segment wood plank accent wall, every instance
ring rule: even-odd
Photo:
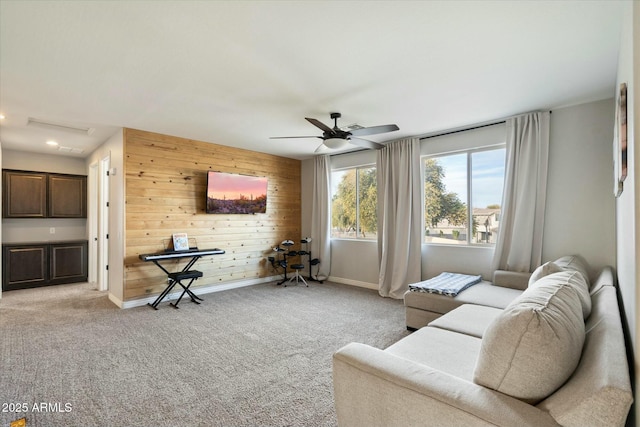
[[[125,176],[125,208],[126,234],[124,299],[128,300],[160,293],[166,285],[166,275],[152,263],[139,261],[139,254],[162,251],[174,232],[186,232],[190,240],[195,239],[199,248],[222,248],[226,254],[201,258],[194,268],[204,272],[204,277],[195,282],[192,287],[267,277],[275,274],[266,257],[273,255],[272,248],[284,239],[301,240],[301,161],[204,142],[132,129],[124,129]],[[243,215],[205,214],[206,178],[208,170],[268,177],[267,214]],[[182,268],[184,261],[175,260],[167,263],[169,271],[176,271]]]

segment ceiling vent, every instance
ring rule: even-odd
[[[58,146],[58,151],[68,153],[80,154],[84,152],[84,149],[68,147],[64,146]]]
[[[81,127],[72,125],[65,123],[48,121],[40,119],[29,117],[27,122],[27,126],[39,127],[49,129],[86,135],[88,136],[92,134],[95,129],[90,127]]]

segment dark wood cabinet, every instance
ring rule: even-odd
[[[11,170],[3,170],[3,217],[8,218],[87,218],[87,176]]]
[[[48,174],[48,216],[54,218],[86,218],[87,214],[86,209],[86,204],[87,182],[85,176],[70,175]]]
[[[19,289],[46,285],[48,277],[48,245],[11,245],[13,246],[3,246],[4,270],[3,290]]]
[[[72,241],[68,242],[33,243],[23,244],[3,244],[3,283],[2,287],[4,291],[67,283],[83,282],[87,280],[87,260],[88,241]]]
[[[10,218],[45,218],[47,215],[47,173],[42,173],[19,171],[3,170],[3,192],[4,196],[3,205],[3,216]]]
[[[88,246],[86,241],[77,242],[59,243],[50,245],[50,266],[49,270],[50,274],[49,281],[52,283],[71,283],[87,280],[87,252]]]
[[[87,218],[87,176],[3,169],[3,218],[32,218],[36,219],[59,218]],[[31,243],[22,244],[18,243],[4,244],[2,253],[3,259],[2,290],[11,290],[66,283],[82,282],[87,280],[88,270],[88,241],[61,241],[57,242]]]

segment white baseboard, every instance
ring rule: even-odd
[[[276,281],[281,279],[280,275],[262,278],[242,280],[218,284],[216,284],[196,287],[192,289],[199,295],[217,292],[244,287]],[[119,307],[124,309],[143,306],[153,302],[158,296],[158,295],[133,300],[125,301],[124,302],[109,294],[109,299]],[[164,300],[165,301],[178,298],[182,292],[182,288],[179,288],[179,290],[168,295]]]
[[[120,308],[123,308],[123,301],[118,298],[111,293],[109,293],[108,296],[109,300],[114,303],[114,304]]]
[[[334,282],[354,286],[361,287],[374,290],[378,290],[378,283],[372,283],[359,281],[331,276],[327,280]]]

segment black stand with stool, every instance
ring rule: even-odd
[[[297,285],[301,280],[308,288],[308,284],[300,273],[300,270],[304,269],[304,264],[300,263],[292,264],[290,266],[291,269],[295,270],[294,276],[289,279],[287,283],[295,281]],[[296,256],[301,257],[304,251],[289,251],[288,256]],[[287,285],[285,282],[285,288]],[[301,261],[301,259],[298,260]]]
[[[194,281],[203,276],[201,271],[191,269],[198,260],[204,256],[223,254],[226,252],[220,249],[200,250],[196,248],[182,251],[169,251],[153,254],[142,254],[138,257],[144,261],[151,261],[167,275],[168,280],[168,284],[164,291],[159,295],[153,303],[147,304],[157,310],[158,304],[166,297],[178,283],[183,288],[183,292],[175,303],[170,303],[173,307],[177,309],[179,303],[185,294],[188,294],[194,303],[199,304],[202,299],[196,295],[189,289]],[[191,258],[180,272],[171,273],[159,263],[163,260],[185,258]],[[188,284],[181,283],[184,281],[189,280]]]
[[[309,276],[307,280],[311,281],[315,281],[323,284],[323,281],[316,278],[312,277],[312,266],[319,265],[321,261],[317,258],[312,258],[311,250],[310,252],[308,246],[312,239],[311,237],[307,237],[301,240],[301,244],[305,244],[305,251],[299,251],[298,254],[304,256],[308,256],[309,270]]]
[[[311,253],[308,249],[308,245],[311,241],[310,236],[301,240],[300,242],[305,244],[305,250],[295,251],[289,249],[295,243],[291,240],[286,240],[281,243],[281,245],[286,247],[286,249],[279,246],[273,248],[273,250],[278,256],[282,254],[282,259],[277,259],[271,256],[267,258],[276,272],[281,268],[283,269],[283,280],[277,283],[278,286],[287,283],[295,281],[298,283],[302,280],[308,288],[307,280],[322,283],[322,281],[312,276],[312,266],[320,264],[320,260],[316,258],[312,258]],[[299,272],[305,268],[302,257],[308,256],[309,270],[309,276],[306,280]],[[299,256],[299,262],[291,265],[287,258],[295,257]],[[295,271],[294,276],[290,278],[287,277],[287,268],[290,268]]]
[[[290,240],[286,240],[281,243],[281,245],[286,247],[286,249],[281,248],[278,246],[272,249],[278,254],[282,254],[282,260],[278,259],[276,264],[276,259],[273,257],[269,257],[269,260],[274,268],[275,269],[282,268],[284,273],[283,274],[283,280],[277,283],[277,285],[281,285],[288,281],[287,272],[288,263],[287,258],[288,256],[292,256],[296,253],[288,249],[295,243]]]
[[[169,291],[174,287],[176,283],[180,285],[183,289],[183,291],[180,296],[175,303],[170,303],[175,309],[179,308],[178,305],[185,294],[188,293],[194,303],[199,304],[202,299],[196,295],[189,289],[192,283],[199,278],[203,276],[203,272],[196,270],[189,270],[181,272],[175,273],[170,273],[168,277],[170,281],[174,282],[168,287]],[[190,279],[189,283],[185,286],[182,282],[182,280],[187,280]],[[153,304],[152,307],[157,308]]]

